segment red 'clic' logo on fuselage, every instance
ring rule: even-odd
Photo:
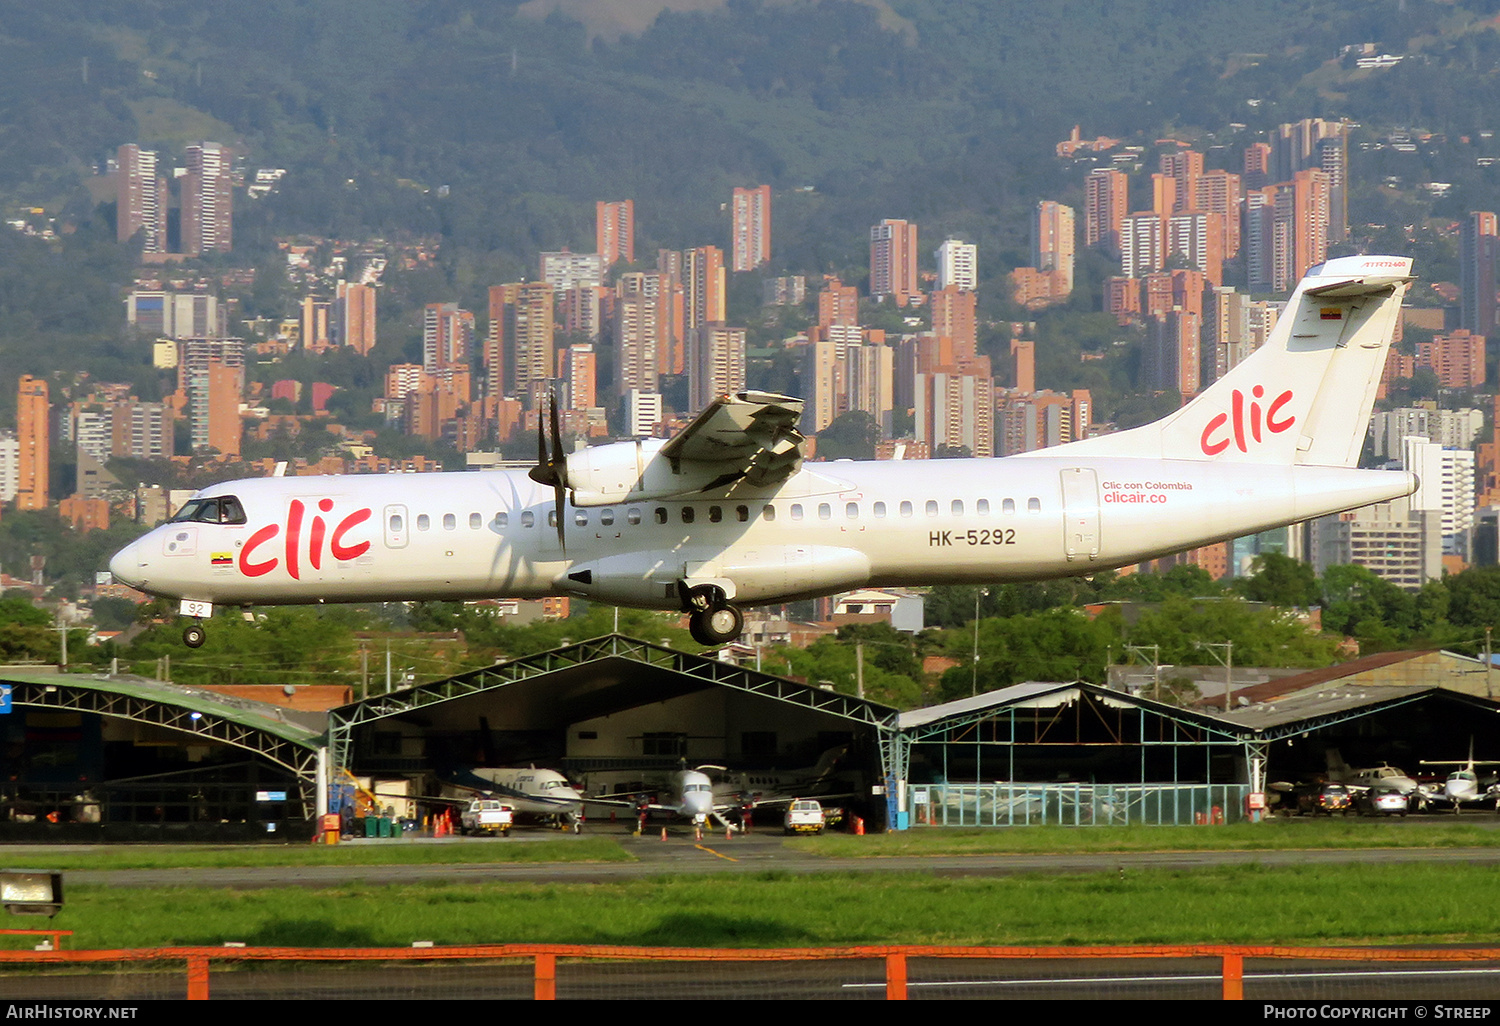
[[[274,523],[259,529],[250,536],[239,554],[238,565],[241,573],[248,577],[261,577],[273,571],[284,559],[287,573],[294,579],[300,579],[300,560],[304,552],[302,541],[306,507],[300,499],[292,499],[289,505],[285,525],[284,545],[281,556],[272,555],[257,561],[255,555],[257,550],[281,534],[283,525]],[[325,537],[328,543],[326,551],[339,561],[352,560],[369,550],[371,543],[367,540],[351,545],[346,544],[348,532],[372,517],[372,508],[358,509],[339,520],[329,533],[328,523],[322,515],[331,512],[335,503],[325,497],[317,502],[318,513],[314,513],[307,528],[307,543],[305,551],[307,562],[314,570],[321,569]]]
[[[1262,426],[1270,435],[1287,431],[1295,422],[1295,417],[1277,418],[1285,406],[1293,399],[1292,390],[1283,391],[1263,409],[1259,401],[1265,394],[1262,386],[1256,385],[1251,391],[1251,399],[1247,406],[1244,393],[1237,389],[1232,391],[1232,409],[1230,414],[1220,413],[1208,422],[1201,435],[1200,446],[1205,455],[1214,456],[1226,450],[1232,442],[1240,452],[1248,452],[1247,430],[1250,442],[1262,442]],[[1229,434],[1219,434],[1226,426],[1230,429]]]

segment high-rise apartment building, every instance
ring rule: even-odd
[[[1197,185],[1204,174],[1204,154],[1190,150],[1183,150],[1178,152],[1161,155],[1159,162],[1159,169],[1162,176],[1173,182],[1171,209],[1166,213],[1178,213],[1202,209]]]
[[[703,324],[692,330],[688,337],[689,407],[694,410],[702,410],[720,396],[744,390],[746,381],[746,333],[744,328],[728,327],[722,324]]]
[[[16,498],[18,490],[19,474],[19,443],[14,433],[7,431],[0,431],[0,503],[10,502]]]
[[[1238,255],[1240,248],[1242,209],[1242,177],[1223,170],[1214,170],[1203,174],[1196,179],[1196,200],[1200,211],[1219,215],[1222,234],[1220,247],[1224,260],[1232,260]]]
[[[937,288],[941,290],[952,287],[971,292],[977,289],[977,246],[950,237],[934,253],[937,264]]]
[[[540,253],[540,279],[553,287],[559,298],[564,292],[576,288],[601,286],[612,263],[607,262],[603,253],[573,253],[565,249],[561,251]]]
[[[367,356],[376,344],[376,287],[370,284],[339,282],[337,289],[337,304],[338,340],[341,345],[348,346],[363,356]]]
[[[1163,267],[1166,257],[1164,219],[1152,212],[1137,212],[1122,219],[1119,235],[1119,243],[1123,275],[1128,278],[1137,278],[1158,271]]]
[[[555,349],[555,290],[545,280],[492,286],[488,293],[489,321],[483,363],[486,373],[486,396],[508,395],[523,398],[533,395],[537,386],[553,377],[556,360]]]
[[[859,321],[858,298],[855,286],[846,286],[837,278],[830,278],[818,297],[818,324],[825,329],[834,325],[857,325]]]
[[[639,288],[616,295],[614,309],[614,361],[616,394],[622,396],[633,390],[653,393],[658,391],[660,376],[659,347],[661,343],[658,297],[646,294]],[[622,278],[621,288],[627,284]]]
[[[1128,177],[1123,171],[1110,168],[1102,168],[1093,170],[1085,181],[1085,245],[1098,248],[1115,257],[1120,256],[1122,243],[1121,234],[1123,221],[1128,211]]]
[[[596,252],[601,258],[606,269],[622,259],[627,263],[635,263],[633,201],[628,199],[619,201],[597,201],[596,206]]]
[[[951,286],[931,294],[930,299],[933,330],[933,335],[952,339],[955,359],[962,361],[974,359],[977,347],[977,306],[975,293]]]
[[[138,232],[144,232],[141,250],[145,253],[163,253],[167,251],[167,225],[168,189],[166,180],[158,176],[156,151],[142,150],[136,144],[125,144],[117,150],[117,240],[128,243]]]
[[[1433,370],[1443,388],[1458,389],[1471,389],[1484,384],[1486,375],[1485,360],[1486,338],[1461,328],[1449,333],[1436,335],[1429,341],[1418,341],[1416,348],[1416,365]]]
[[[50,417],[49,387],[45,379],[22,374],[18,382],[17,433],[18,450],[16,508],[20,510],[35,510],[47,508],[49,495]]]
[[[917,225],[903,220],[887,219],[870,228],[870,296],[878,300],[891,296],[898,306],[905,306],[919,291],[917,268]]]
[[[238,338],[191,338],[178,341],[178,389],[187,407],[191,442],[194,451],[212,449],[226,455],[239,456],[241,449],[242,427],[239,408],[244,384],[244,342]]]
[[[204,293],[182,293],[153,290],[133,290],[125,300],[127,322],[144,334],[158,338],[178,339],[192,337],[206,337],[226,334],[224,316],[215,296]]]
[[[703,325],[723,322],[726,317],[727,301],[726,274],[722,250],[712,245],[683,251],[681,279],[684,290],[684,333],[688,334]]]
[[[1073,286],[1075,247],[1075,211],[1066,205],[1044,200],[1036,205],[1032,223],[1032,266],[1042,272],[1060,272],[1067,290],[1070,294]]]
[[[1461,327],[1477,334],[1492,334],[1496,326],[1496,298],[1500,280],[1497,270],[1500,263],[1500,224],[1494,211],[1474,211],[1468,215],[1461,227],[1460,254]]]
[[[424,311],[423,346],[423,367],[431,373],[446,368],[468,365],[473,346],[474,332],[474,316],[472,312],[462,309],[455,303],[426,304]]]
[[[1223,232],[1219,214],[1196,212],[1180,212],[1167,218],[1165,243],[1168,257],[1177,256],[1205,275],[1211,285],[1217,286],[1223,284]]]
[[[334,302],[325,297],[319,296],[306,296],[301,305],[300,331],[301,347],[310,353],[321,353],[333,347],[336,328],[334,317]]]
[[[231,251],[233,239],[232,180],[231,152],[220,143],[202,142],[187,146],[187,170],[181,181],[181,249],[184,254],[194,256],[204,253]]]
[[[736,272],[749,271],[769,263],[771,254],[771,190],[769,185],[762,185],[752,188],[733,188],[730,208],[731,218],[731,269]]]

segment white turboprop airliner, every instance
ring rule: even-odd
[[[571,595],[616,605],[684,610],[698,642],[719,645],[741,633],[743,605],[771,604],[865,587],[1030,580],[1081,575],[1408,494],[1417,487],[1413,474],[1356,469],[1380,375],[1412,271],[1410,258],[1370,256],[1333,259],[1308,271],[1265,345],[1181,409],[1153,424],[1003,459],[802,462],[799,400],[751,391],[719,399],[673,439],[626,441],[562,454],[553,409],[551,454],[542,432],[538,465],[528,472],[263,478],[216,484],[197,493],[174,518],[117,553],[109,565],[117,581],[179,601],[188,646],[204,643],[203,621],[216,606]]]

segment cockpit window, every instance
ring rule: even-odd
[[[236,524],[246,524],[246,516],[242,505],[236,497],[232,496],[213,497],[189,499],[170,522],[190,522]]]

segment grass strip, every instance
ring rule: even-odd
[[[64,870],[116,870],[139,869],[406,865],[575,862],[628,862],[633,860],[613,838],[598,837],[568,839],[515,841],[496,838],[438,844],[396,841],[377,844],[258,846],[181,846],[103,847],[87,852],[49,852],[45,846],[4,849],[6,862]]]
[[[67,946],[78,949],[240,942],[258,946],[404,946],[421,939],[443,944],[533,942],[758,948],[883,943],[941,944],[1330,943],[1500,943],[1494,910],[1500,902],[1500,876],[1490,867],[1420,864],[1277,867],[1247,866],[989,878],[939,877],[921,873],[831,874],[810,878],[771,873],[750,877],[671,878],[599,884],[437,883],[379,886],[358,883],[313,891],[296,888],[241,891],[203,888],[121,889],[79,885],[53,925],[75,931]]]
[[[790,839],[787,844],[801,852],[837,857],[923,855],[1083,853],[1177,851],[1483,847],[1500,845],[1500,835],[1495,816],[1485,816],[1482,823],[1422,824],[1381,820],[1304,818],[1215,826],[1130,826],[1086,828],[1051,826],[1007,828],[918,828],[898,833],[858,837],[840,834]]]

